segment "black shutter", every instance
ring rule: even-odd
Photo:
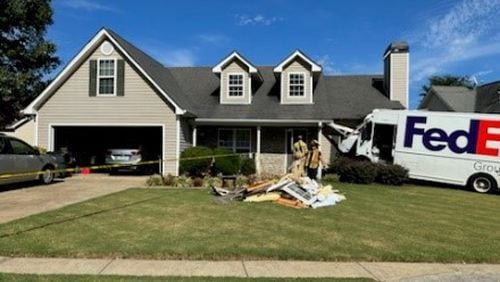
[[[124,60],[118,60],[117,63],[117,90],[116,95],[119,96],[124,96]]]
[[[97,86],[97,61],[95,60],[90,60],[89,63],[89,71],[90,69],[89,76],[89,96],[96,96]]]

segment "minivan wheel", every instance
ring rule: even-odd
[[[496,183],[494,179],[491,176],[483,174],[477,174],[479,175],[474,175],[470,180],[469,184],[474,191],[481,193],[486,193],[494,191],[496,188]]]
[[[46,167],[41,171],[43,172],[40,176],[40,182],[44,184],[49,184],[53,181],[54,177],[54,173],[50,167]]]

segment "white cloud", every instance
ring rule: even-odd
[[[79,9],[89,11],[116,11],[116,9],[110,6],[104,5],[100,3],[90,0],[66,0],[59,2],[63,5],[67,7],[75,9]]]
[[[230,42],[230,38],[224,35],[220,34],[216,34],[204,33],[206,34],[202,34],[198,35],[198,38],[201,42],[214,45],[222,45],[226,44]]]
[[[333,61],[329,55],[324,55],[316,58],[316,62],[322,66],[323,70],[324,73],[327,74],[331,75],[334,74],[336,75],[341,74],[341,71],[337,69],[333,62]]]
[[[254,16],[244,15],[236,15],[237,23],[237,24],[241,26],[252,25],[258,25],[269,26],[275,23],[283,21],[285,19],[282,17],[267,17],[260,14],[258,14]]]
[[[194,66],[196,62],[196,57],[193,52],[189,49],[184,49],[180,48],[182,49],[177,49],[167,50],[165,51],[158,57],[159,61],[167,66]]]
[[[500,0],[464,0],[441,12],[426,21],[423,26],[417,30],[411,41],[414,45],[412,57],[412,81],[417,82],[421,81],[432,75],[450,71],[454,64],[482,57],[500,54],[500,43],[497,39],[500,34]]]

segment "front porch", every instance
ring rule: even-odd
[[[198,123],[192,127],[192,146],[204,146],[212,148],[226,148],[231,150],[236,153],[249,153],[254,160],[257,174],[278,175],[282,175],[286,173],[292,161],[292,145],[297,139],[297,135],[302,135],[305,141],[318,140],[322,151],[325,162],[329,163],[332,151],[332,147],[325,135],[321,122],[280,124],[263,124],[227,123],[209,124],[205,123]]]

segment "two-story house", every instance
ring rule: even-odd
[[[302,134],[307,140],[318,139],[326,162],[336,153],[329,138],[331,131],[323,125],[331,121],[355,124],[375,108],[401,109],[408,105],[408,88],[409,47],[404,43],[391,43],[384,54],[384,75],[355,75],[335,76],[325,75],[321,66],[301,51],[295,51],[273,66],[256,66],[236,50],[212,67],[166,67],[109,29],[104,28],[97,33],[67,65],[52,82],[23,112],[32,121],[34,144],[53,150],[67,146],[83,164],[93,162],[100,163],[107,149],[117,147],[145,146],[163,158],[163,173],[178,174],[180,153],[187,147],[200,145],[227,148],[235,152],[251,152],[255,158],[257,171],[277,174],[283,174],[291,160],[290,149],[295,135]]]

